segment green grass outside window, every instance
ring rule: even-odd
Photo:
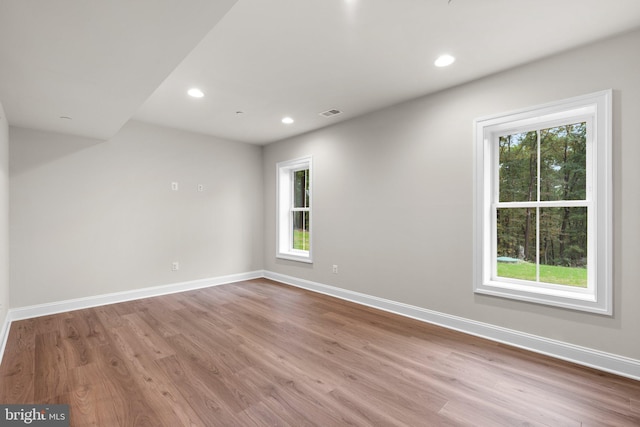
[[[540,282],[580,287],[587,287],[587,268],[540,265]],[[498,263],[497,268],[498,276],[502,277],[519,279],[524,280],[536,281],[536,267],[535,263],[522,262],[518,263]]]

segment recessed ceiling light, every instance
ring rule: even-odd
[[[294,123],[294,120],[290,117],[285,117],[282,119],[282,123],[286,124],[290,124]]]
[[[450,65],[456,60],[453,56],[446,54],[439,56],[434,63],[436,67],[445,67]]]
[[[204,94],[200,89],[196,88],[192,88],[188,90],[188,94],[193,97],[198,98],[200,98],[204,96]]]

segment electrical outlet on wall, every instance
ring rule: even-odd
[[[333,274],[338,274],[338,265],[334,265],[333,264],[332,269]]]
[[[179,262],[175,261],[177,262],[173,262],[172,265],[171,270],[174,271],[178,271],[180,267]]]

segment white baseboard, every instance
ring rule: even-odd
[[[158,286],[100,295],[30,306],[19,308],[9,309],[10,321],[20,320],[93,307],[151,297],[164,295],[198,289],[241,281],[254,279],[263,277],[263,270],[251,272],[242,273],[165,285]]]
[[[235,274],[211,278],[145,288],[81,298],[60,301],[17,308],[9,310],[0,330],[1,335],[0,358],[1,363],[12,321],[22,320],[37,317],[99,306],[145,298],[170,294],[236,282],[264,277],[264,272],[261,270],[251,272]]]
[[[8,311],[2,321],[2,325],[0,328],[0,363],[2,360],[2,356],[3,356],[8,337],[11,322],[10,319]]]
[[[379,309],[458,331],[575,363],[640,381],[640,361],[621,356],[496,326],[393,301],[268,271],[257,271],[127,291],[13,309],[9,310],[0,329],[0,363],[4,352],[12,320],[19,320],[132,300],[181,292],[264,277],[279,282]]]
[[[467,319],[381,298],[318,283],[265,270],[263,277],[279,282],[346,300],[367,306],[390,312],[465,333],[535,352],[636,380],[640,380],[640,361],[625,357],[517,331]]]

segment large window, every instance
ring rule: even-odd
[[[277,216],[277,248],[276,257],[306,262],[312,262],[311,249],[311,157],[277,163],[277,187],[278,191],[277,198],[278,209]]]
[[[476,120],[475,278],[474,283],[475,292],[607,314],[612,314],[611,238],[611,90],[525,110]]]

